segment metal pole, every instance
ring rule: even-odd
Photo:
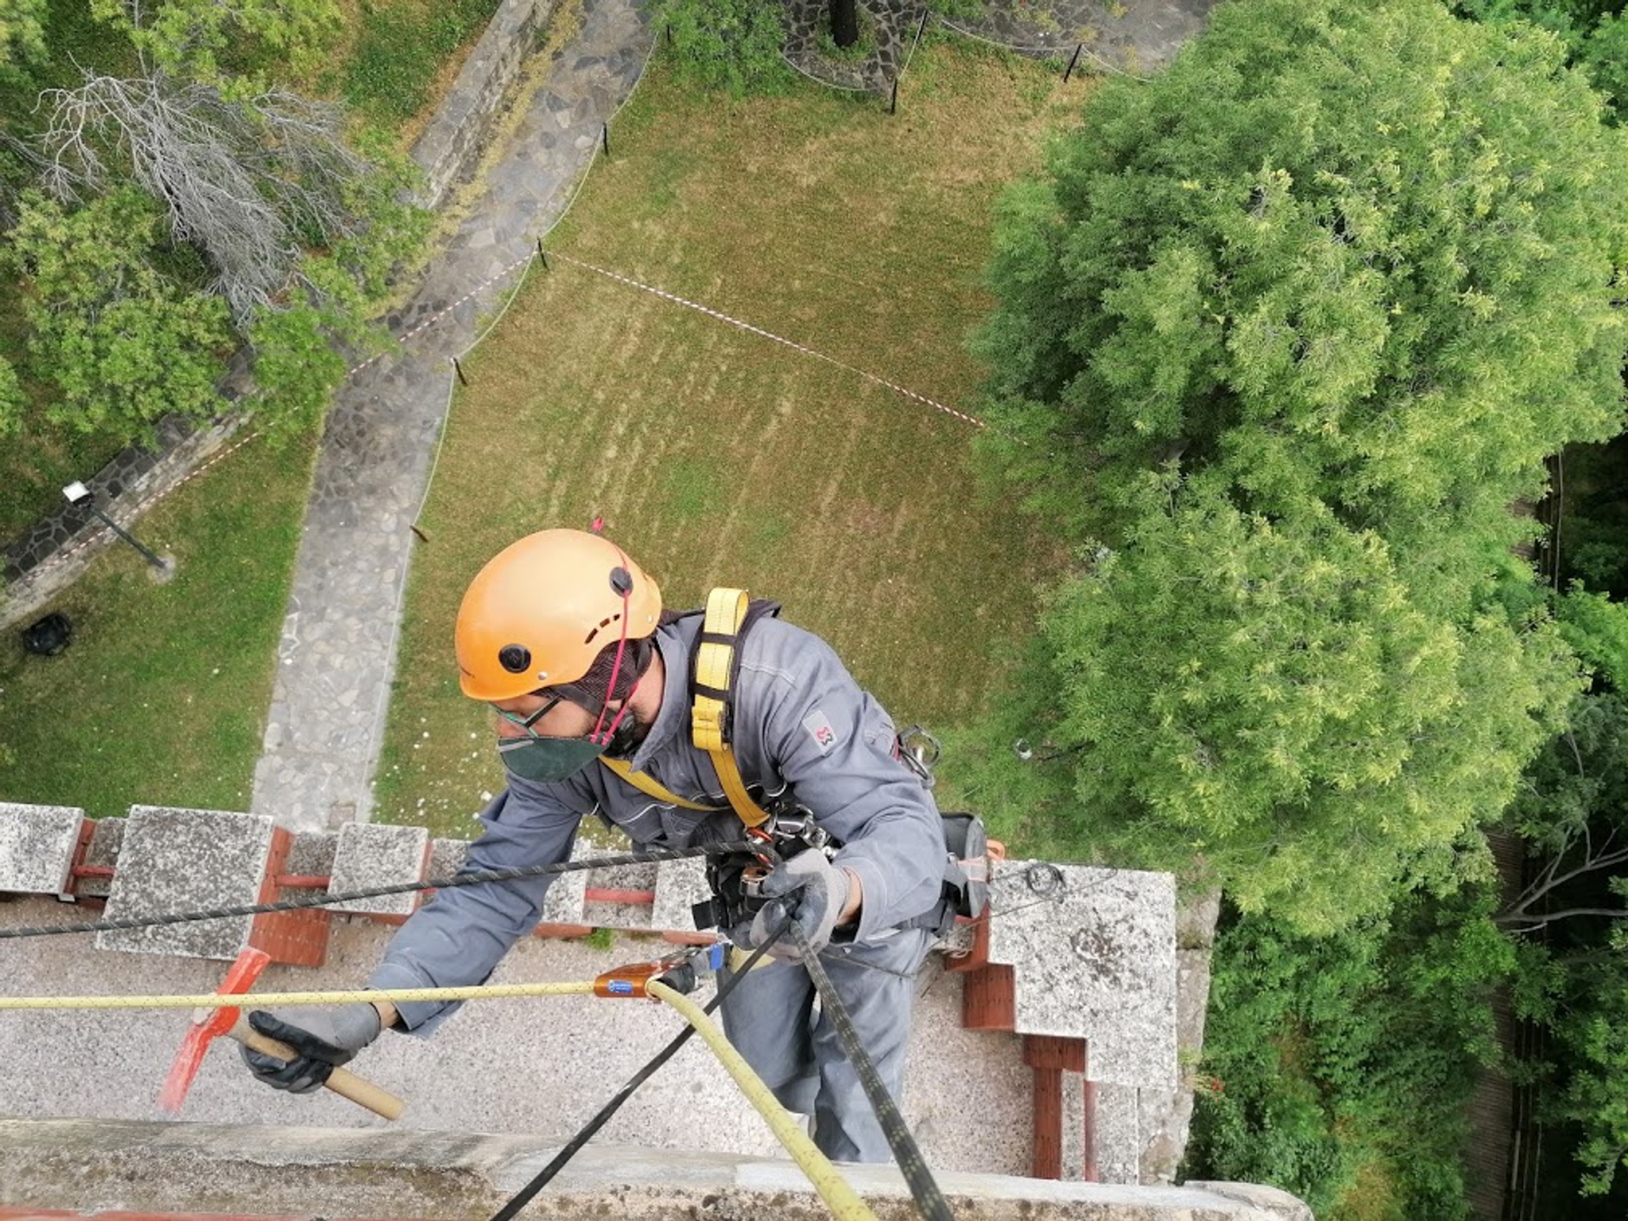
[[[91,505],[91,511],[116,534],[143,555],[149,564],[162,571],[167,569],[165,562],[157,555],[122,528],[97,506]]]

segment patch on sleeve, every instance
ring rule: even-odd
[[[803,726],[823,754],[827,754],[837,742],[837,736],[834,729],[822,711],[816,709],[801,721]]]

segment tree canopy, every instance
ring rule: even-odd
[[[977,346],[991,367],[987,458],[1076,550],[1045,612],[1046,645],[1018,681],[1052,811],[1070,808],[1082,841],[1136,860],[1196,854],[1248,911],[1266,907],[1303,930],[1325,930],[1386,906],[1398,878],[1444,879],[1478,866],[1469,827],[1496,818],[1578,686],[1578,665],[1510,547],[1538,530],[1510,507],[1543,491],[1545,457],[1571,441],[1606,439],[1622,427],[1624,318],[1617,301],[1628,256],[1628,146],[1554,35],[1460,21],[1431,1],[1262,0],[1216,10],[1212,28],[1151,83],[1108,81],[1050,157],[1046,175],[1012,189],[1001,203],[991,278],[999,303]]]
[[[416,250],[428,218],[401,199],[414,174],[389,137],[354,124],[340,104],[309,99],[274,80],[282,70],[308,61],[339,19],[333,0],[165,0],[95,0],[85,26],[124,45],[95,66],[81,65],[72,48],[59,48],[39,80],[14,81],[0,125],[6,170],[1,211],[10,227],[1,257],[22,282],[27,352],[9,352],[14,376],[0,380],[0,430],[30,419],[127,440],[140,439],[166,410],[205,418],[226,407],[215,388],[233,348],[246,345],[254,359],[258,393],[248,400],[263,431],[286,436],[318,421],[347,364],[333,345],[358,350],[381,338],[370,322],[387,293],[390,270]],[[0,29],[19,29],[15,0]]]

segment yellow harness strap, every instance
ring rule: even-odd
[[[695,657],[692,715],[692,745],[708,753],[729,803],[746,828],[755,828],[768,820],[769,815],[751,799],[730,749],[729,702],[739,632],[750,602],[746,591],[719,587],[709,594]],[[626,761],[600,757],[600,762],[632,786],[659,801],[694,811],[714,811],[719,808],[682,799],[647,775],[633,772]]]
[[[694,746],[708,753],[730,804],[746,828],[755,828],[770,818],[749,796],[730,748],[729,701],[739,630],[746,616],[750,598],[745,590],[716,588],[709,594],[695,658],[692,715],[692,738]]]
[[[599,761],[629,784],[659,801],[694,811],[714,812],[720,808],[689,801],[676,795],[651,777],[643,773],[634,773],[626,760],[605,758],[601,756]]]

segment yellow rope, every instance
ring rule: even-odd
[[[540,997],[593,994],[593,981],[434,988],[288,992],[257,991],[239,994],[84,996],[40,997],[0,995],[0,1010],[180,1009],[344,1004],[386,1001],[394,1003]],[[647,984],[647,994],[667,1004],[691,1024],[806,1175],[838,1221],[877,1221],[874,1214],[819,1150],[703,1010],[684,995],[656,980]]]
[[[296,1005],[332,1005],[388,1001],[392,1003],[455,1001],[592,994],[593,982],[563,982],[436,988],[287,992],[255,992],[231,994],[27,997],[0,996],[0,1010],[49,1009],[154,1009],[291,1006]]]
[[[687,997],[655,979],[647,985],[647,993],[670,1006],[690,1023],[808,1178],[837,1221],[877,1221],[875,1215],[786,1110],[703,1010]]]

